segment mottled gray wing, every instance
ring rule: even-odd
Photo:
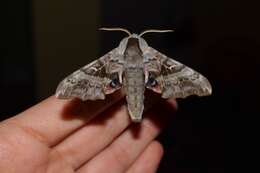
[[[56,97],[62,99],[67,99],[76,97],[82,100],[90,100],[103,99],[105,98],[105,94],[109,94],[115,91],[121,87],[121,83],[122,65],[120,64],[122,60],[122,56],[118,52],[118,48],[116,48],[111,51],[102,57],[95,61],[94,61],[78,70],[73,73],[67,77],[62,81],[61,81],[56,90]]]
[[[191,95],[205,96],[211,94],[212,90],[211,86],[208,80],[203,76],[197,72],[190,68],[164,55],[153,48],[149,47],[144,53],[146,67],[148,76],[147,79],[146,87],[156,92],[161,93],[163,98],[184,98]]]

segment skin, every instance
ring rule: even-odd
[[[87,172],[96,173],[104,172],[109,173],[151,173],[156,172],[158,166],[163,155],[163,149],[161,144],[155,139],[169,120],[169,117],[173,117],[173,112],[176,108],[176,103],[174,100],[160,101],[156,107],[144,113],[144,120],[140,123],[131,123],[121,92],[109,96],[106,100],[93,102],[93,101],[82,102],[78,100],[61,100],[51,97],[15,116],[0,123],[0,172],[7,173],[55,173],[59,172],[66,173],[83,173]],[[161,110],[165,110],[165,116],[162,115]]]

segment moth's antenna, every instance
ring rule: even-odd
[[[99,30],[112,31],[122,31],[126,33],[130,36],[132,35],[127,29],[121,28],[99,28]]]
[[[174,32],[174,30],[158,30],[153,29],[144,31],[140,34],[139,35],[140,37],[147,33],[161,33],[170,32]]]

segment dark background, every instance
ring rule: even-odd
[[[260,42],[258,10],[257,6],[248,1],[228,0],[214,0],[210,1],[202,0],[193,1],[189,0],[165,0],[157,1],[147,0],[139,1],[135,0],[129,1],[116,0],[84,1],[71,2],[67,1],[38,1],[12,0],[6,7],[5,19],[2,21],[0,63],[0,86],[2,98],[0,102],[0,118],[5,119],[27,108],[53,93],[58,82],[65,76],[83,65],[100,56],[116,46],[125,34],[119,33],[101,33],[96,31],[100,26],[111,27],[124,27],[137,33],[149,28],[162,29],[175,29],[175,33],[157,34],[151,34],[144,36],[147,41],[151,46],[173,58],[199,71],[209,79],[213,87],[213,95],[209,97],[190,97],[184,100],[179,100],[179,109],[170,125],[159,138],[165,146],[165,155],[158,172],[192,173],[196,172],[222,173],[227,164],[231,164],[226,151],[239,149],[234,139],[238,136],[242,139],[245,135],[239,129],[249,127],[246,120],[253,115],[259,115],[258,105],[257,101],[259,97],[259,58]],[[227,148],[227,144],[232,141],[232,146]]]

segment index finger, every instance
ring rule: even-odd
[[[105,100],[89,101],[83,102],[77,99],[69,100],[61,100],[56,98],[52,96],[45,100],[12,118],[8,119],[3,122],[10,126],[14,125],[18,127],[22,130],[24,130],[32,135],[49,146],[55,145],[63,139],[74,131],[80,128],[94,117],[121,99],[124,95],[120,92],[116,93],[108,96]]]

